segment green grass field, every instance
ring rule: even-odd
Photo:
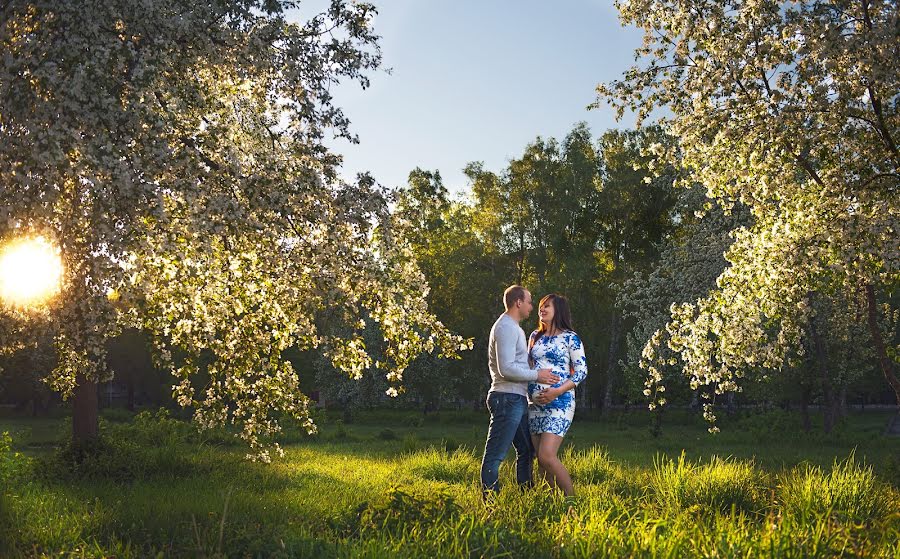
[[[350,425],[322,416],[320,435],[310,438],[289,427],[283,438],[286,456],[266,466],[244,460],[245,450],[226,433],[196,434],[188,424],[149,413],[134,418],[117,410],[105,414],[103,429],[107,441],[76,465],[72,450],[57,450],[68,431],[65,419],[0,418],[0,430],[12,436],[0,441],[0,473],[6,486],[0,510],[2,557],[622,557],[900,557],[900,439],[882,436],[886,413],[852,414],[832,436],[800,433],[798,417],[778,412],[722,420],[720,435],[708,435],[701,420],[683,413],[668,412],[661,437],[652,437],[646,412],[622,413],[606,419],[577,419],[562,453],[579,495],[571,502],[543,487],[518,492],[509,459],[500,473],[505,487],[497,499],[485,504],[480,497],[477,475],[488,416],[471,412],[442,412],[427,418],[412,412],[376,412],[358,415]]]

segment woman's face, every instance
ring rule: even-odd
[[[539,310],[539,317],[540,321],[545,327],[549,327],[552,323],[555,312],[555,309],[552,300],[546,300],[541,306]]]

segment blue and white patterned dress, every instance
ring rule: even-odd
[[[553,336],[541,335],[536,331],[531,334],[529,341],[530,348],[529,358],[537,368],[551,368],[553,373],[559,376],[560,380],[551,387],[558,387],[568,379],[578,385],[587,377],[587,367],[583,345],[578,335],[571,331],[565,331]],[[530,432],[534,434],[549,433],[564,436],[571,425],[575,408],[575,392],[574,388],[560,395],[555,399],[542,406],[533,403],[535,396],[542,390],[552,385],[530,382],[528,388],[531,404],[528,411]]]

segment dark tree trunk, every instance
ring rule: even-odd
[[[830,434],[833,429],[835,420],[834,415],[834,393],[828,370],[828,366],[827,353],[823,339],[818,329],[817,322],[817,317],[813,316],[810,320],[809,327],[810,335],[812,339],[815,357],[815,365],[822,383],[823,395],[823,426],[825,434]]]
[[[97,383],[89,381],[79,374],[76,378],[76,385],[73,396],[73,440],[77,443],[96,438],[99,433],[98,413],[99,407]]]
[[[621,316],[617,309],[614,308],[610,326],[611,334],[608,352],[606,378],[606,383],[602,408],[602,413],[605,415],[609,414],[612,408],[613,393],[616,385],[618,366],[618,356],[621,334]]]
[[[736,392],[728,392],[726,395],[726,413],[729,415],[734,415],[737,409],[736,404]]]
[[[132,412],[136,411],[135,410],[135,375],[134,368],[127,377],[127,409]]]
[[[842,385],[840,389],[835,409],[837,418],[842,419],[846,418],[848,414],[847,403],[847,394],[848,390],[846,385]]]
[[[900,407],[900,379],[898,379],[893,369],[893,365],[890,359],[887,355],[882,335],[877,320],[877,315],[876,300],[874,288],[870,283],[865,286],[868,311],[868,324],[874,345],[875,345],[876,353],[882,372],[886,380],[893,390],[899,409]]]
[[[524,230],[520,230],[519,238],[520,244],[519,250],[520,252],[520,257],[517,263],[517,269],[518,279],[517,284],[521,286],[524,282],[524,274],[526,255],[525,245]]]
[[[811,432],[812,425],[809,413],[810,387],[803,387],[800,394],[800,407],[803,431],[807,433]]]
[[[652,413],[653,417],[651,428],[651,435],[655,438],[660,436],[662,431],[662,421],[661,423],[663,408],[658,408]]]
[[[693,390],[689,406],[692,412],[698,413],[700,411],[701,407],[699,392],[699,390]]]
[[[873,284],[866,284],[865,289],[867,304],[868,324],[882,372],[886,380],[893,390],[898,407],[898,413],[890,419],[885,432],[891,434],[900,434],[900,381],[895,374],[892,361],[887,355],[881,331],[877,321],[876,297]]]

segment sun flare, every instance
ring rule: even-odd
[[[0,297],[6,303],[13,306],[31,306],[38,305],[50,299],[59,292],[62,273],[62,265],[58,250],[43,237],[34,237],[14,240],[5,245],[0,251]]]

